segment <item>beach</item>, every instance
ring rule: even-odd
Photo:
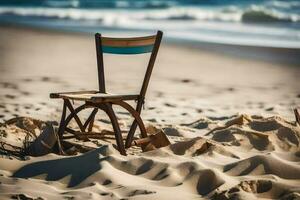
[[[300,106],[299,65],[294,58],[292,63],[272,59],[273,52],[297,56],[299,52],[289,54],[284,50],[267,48],[268,60],[228,52],[229,48],[210,46],[193,45],[163,41],[161,45],[150,83],[142,116],[148,129],[154,128],[164,130],[172,144],[163,148],[143,153],[133,149],[127,157],[120,155],[109,142],[90,142],[96,149],[90,152],[73,156],[64,156],[53,154],[37,157],[29,157],[24,161],[11,156],[0,155],[0,199],[19,199],[21,194],[28,198],[53,199],[214,199],[249,199],[300,198],[300,146],[300,126],[296,124],[293,109]],[[88,34],[8,26],[0,26],[0,123],[15,117],[26,117],[46,121],[59,122],[62,108],[62,101],[48,98],[51,92],[61,92],[97,89],[97,71],[94,35]],[[114,55],[105,55],[105,71],[108,91],[114,93],[135,93],[139,91],[146,67],[148,57],[140,54],[134,58],[123,56],[116,59]],[[128,130],[131,120],[130,116],[116,106],[117,115],[123,130]],[[10,140],[17,140],[16,130],[23,131],[14,123],[1,129],[10,134]],[[104,120],[98,120],[96,130],[111,129],[106,116],[102,113],[96,117]],[[251,53],[263,51],[259,48]]]

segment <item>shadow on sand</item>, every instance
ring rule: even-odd
[[[47,174],[46,179],[48,181],[55,181],[63,178],[70,175],[70,180],[67,187],[73,187],[79,184],[92,174],[102,169],[101,162],[108,159],[108,156],[102,156],[107,154],[107,146],[103,146],[95,150],[82,155],[72,157],[68,157],[60,159],[45,161],[41,161],[26,165],[18,170],[13,174],[13,177],[22,178],[29,178],[44,174]]]

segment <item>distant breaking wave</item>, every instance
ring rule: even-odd
[[[241,16],[241,21],[248,22],[262,23],[269,22],[299,22],[300,20],[300,15],[298,14],[288,14],[282,13],[275,11],[271,10],[267,10],[263,8],[253,6],[252,8],[244,11]]]
[[[260,7],[254,7],[244,10],[232,6],[218,10],[207,10],[199,8],[185,7],[170,8],[162,10],[158,9],[154,10],[138,10],[134,11],[122,10],[88,9],[66,8],[48,8],[38,7],[34,8],[30,7],[26,8],[16,7],[0,7],[0,19],[2,15],[13,15],[27,17],[25,16],[34,17],[44,17],[64,19],[83,20],[106,20],[106,18],[124,18],[135,20],[208,20],[213,21],[236,22],[251,22],[255,23],[276,22],[300,22],[300,15],[296,14],[287,14],[265,9]]]

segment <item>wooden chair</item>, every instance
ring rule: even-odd
[[[145,100],[145,96],[152,71],[162,38],[163,33],[159,30],[156,35],[144,37],[128,38],[118,38],[102,37],[100,33],[96,33],[95,36],[98,71],[98,78],[99,90],[91,91],[64,92],[62,93],[51,93],[49,98],[60,98],[64,100],[62,114],[58,134],[61,139],[65,139],[64,134],[66,132],[73,134],[74,138],[78,132],[68,127],[69,122],[74,118],[82,134],[87,131],[91,133],[96,113],[100,109],[106,113],[110,119],[112,124],[118,149],[122,155],[126,155],[125,148],[130,148],[137,126],[139,126],[142,138],[147,137],[145,126],[140,116],[142,107]],[[106,93],[103,58],[103,53],[118,54],[136,54],[151,53],[150,59],[148,65],[144,78],[141,89],[139,94],[133,94],[123,95]],[[134,118],[134,120],[131,126],[126,139],[125,146],[124,144],[120,128],[114,111],[111,105],[119,105],[128,111]],[[85,122],[83,124],[77,114],[87,108],[93,108],[93,110]],[[84,103],[75,109],[69,100],[75,101],[74,100],[82,101]],[[125,101],[130,101],[130,99],[137,102],[135,109]],[[67,108],[71,112],[67,117]]]

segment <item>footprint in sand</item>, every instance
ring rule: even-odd
[[[193,81],[189,79],[183,79],[179,81],[183,83],[189,83]]]
[[[107,179],[101,184],[104,185],[108,185],[112,183],[112,181],[108,179]]]
[[[168,103],[164,103],[165,106],[175,108],[177,106],[174,104]]]
[[[31,104],[27,105],[25,105],[24,108],[26,109],[30,109],[34,106]]]
[[[43,78],[42,76],[40,80],[43,82],[53,82],[58,83],[58,82],[62,83],[59,79],[59,78],[54,77],[50,77],[44,76]]]
[[[21,94],[25,96],[29,96],[30,94],[30,92],[24,91],[20,91]]]
[[[21,80],[24,82],[32,82],[34,80],[30,78],[26,78]]]
[[[110,194],[111,193],[105,192],[100,193],[101,196],[106,196]]]
[[[139,195],[144,195],[157,193],[155,191],[141,190],[135,190],[128,194],[129,197],[131,197]]]
[[[212,112],[217,112],[213,109],[209,108],[208,110],[207,108],[207,111]]]
[[[0,83],[4,88],[9,89],[18,89],[17,85],[12,83],[5,82],[1,82],[3,83]]]
[[[97,121],[107,124],[110,124],[111,122],[109,120],[103,119],[97,119]]]
[[[196,110],[197,113],[202,113],[203,111],[203,110],[199,108],[197,109]]]
[[[265,111],[273,111],[274,109],[274,107],[268,107],[270,108],[266,108]]]
[[[51,78],[49,77],[41,77],[41,81],[46,82],[52,81],[51,80]]]
[[[6,94],[5,97],[9,99],[15,99],[17,97],[14,95]]]
[[[231,92],[232,92],[236,90],[235,88],[231,87],[227,88],[227,90]]]
[[[117,114],[124,115],[130,115],[130,113],[121,111],[117,111]]]

